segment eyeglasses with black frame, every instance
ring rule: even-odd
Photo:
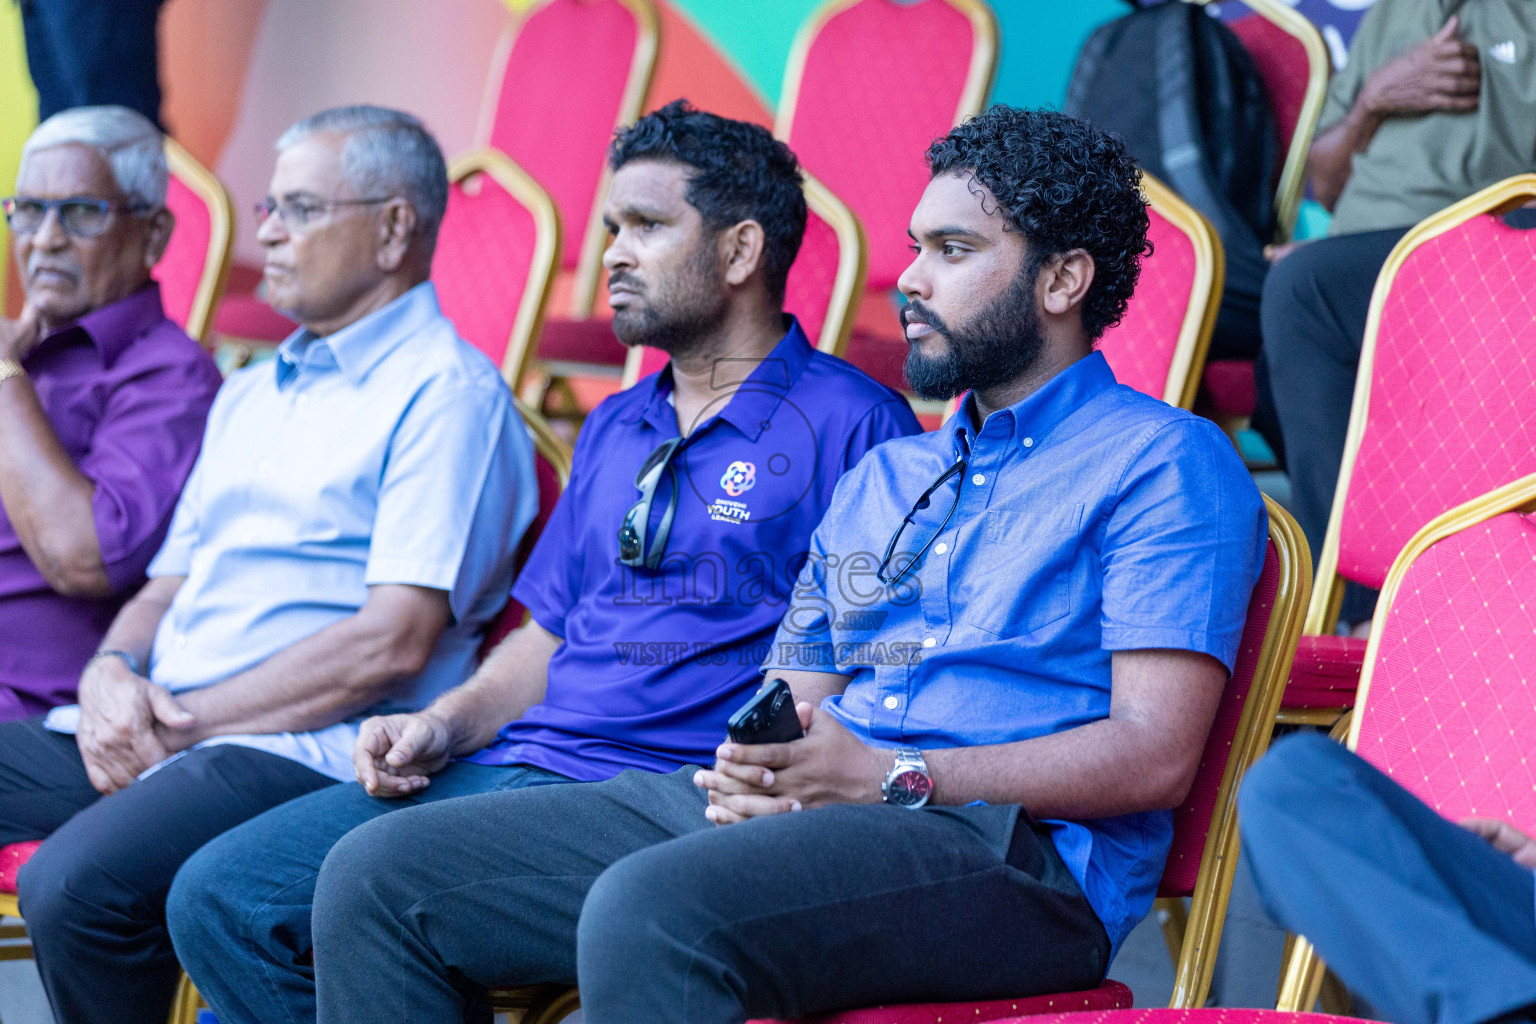
[[[153,209],[143,204],[125,203],[85,196],[74,196],[61,199],[45,199],[17,195],[0,201],[9,228],[18,235],[30,235],[41,229],[49,211],[56,211],[60,226],[70,236],[84,238],[98,237],[108,229],[113,212],[146,213]]]
[[[968,464],[970,451],[964,430],[957,432],[960,445],[954,462],[946,468],[932,484],[924,490],[891,537],[876,576],[884,585],[893,586],[908,575],[946,528],[958,506]],[[890,569],[903,533],[913,522],[918,513],[930,506],[932,497],[952,478],[957,478],[954,496],[942,521],[919,550],[892,575]]]
[[[635,485],[641,492],[640,497],[625,514],[618,535],[621,564],[630,567],[643,567],[654,570],[659,566],[665,551],[680,499],[679,481],[673,459],[686,443],[686,437],[677,437],[664,442],[646,458],[636,476]],[[671,482],[671,490],[664,513],[648,551],[646,543],[651,513],[657,489],[664,472]]]

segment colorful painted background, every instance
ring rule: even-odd
[[[166,123],[182,143],[226,182],[237,201],[236,262],[260,261],[246,210],[265,192],[273,141],[290,122],[329,105],[365,101],[401,107],[419,115],[433,128],[450,154],[466,149],[475,140],[497,40],[531,0],[169,0],[162,15],[161,40]],[[651,96],[653,106],[681,95],[725,114],[769,122],[796,28],[822,0],[657,0],[663,14],[663,47]],[[1129,10],[1126,0],[994,0],[1003,42],[993,99],[1020,105],[1059,105],[1076,52],[1092,28]],[[26,74],[17,5],[0,4],[0,190],[14,181],[16,154],[35,120],[36,101]],[[1289,0],[1321,26],[1338,59],[1367,0]],[[1242,4],[1233,2],[1212,5],[1227,16]]]

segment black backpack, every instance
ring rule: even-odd
[[[1225,286],[1212,345],[1212,356],[1253,356],[1259,348],[1259,300],[1268,263],[1262,250],[1275,234],[1274,192],[1279,136],[1261,74],[1238,37],[1198,4],[1173,1],[1139,9],[1098,28],[1087,40],[1073,72],[1065,111],[1090,120],[1118,134],[1143,167],[1210,219],[1221,239],[1225,255]]]

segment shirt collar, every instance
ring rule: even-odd
[[[717,414],[719,419],[729,423],[750,440],[756,440],[783,400],[799,380],[814,351],[796,318],[789,316],[786,333],[766,358],[758,364]],[[657,375],[647,401],[636,406],[629,417],[631,422],[645,421],[661,430],[676,429],[676,413],[670,402],[673,388],[672,370],[670,364]]]
[[[74,329],[82,330],[96,347],[104,365],[110,367],[130,343],[165,319],[159,284],[152,280],[124,298],[97,308],[50,333],[49,339]]]
[[[274,361],[279,387],[283,386],[297,372],[311,346],[322,345],[327,349],[338,368],[353,384],[361,384],[370,372],[403,341],[429,322],[442,315],[434,286],[429,280],[413,287],[383,307],[328,336],[319,337],[306,328],[300,328],[280,344]]]
[[[994,412],[978,430],[975,426],[975,393],[967,395],[958,414],[950,418],[946,427],[957,448],[963,446],[958,435],[962,429],[969,439],[996,441],[1021,441],[1029,437],[1033,446],[1046,439],[1054,428],[1100,393],[1118,384],[1103,354],[1096,350],[1060,372],[1040,388],[1015,404]]]

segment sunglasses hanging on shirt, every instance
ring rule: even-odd
[[[618,535],[621,565],[657,569],[666,549],[680,498],[679,481],[673,459],[686,444],[687,438],[677,436],[657,447],[645,460],[635,478],[635,486],[642,494],[625,514]],[[650,517],[657,489],[663,473],[670,479],[671,489],[665,510],[648,550],[646,545]]]
[[[954,462],[946,468],[932,484],[924,490],[902,521],[889,541],[876,577],[886,585],[893,586],[909,574],[940,534],[944,532],[958,505],[970,454],[968,439],[965,429],[958,429],[957,434],[958,444]],[[942,522],[917,552],[892,576],[890,569],[901,538],[918,513],[930,506],[933,495],[952,478],[958,478],[953,498]]]

